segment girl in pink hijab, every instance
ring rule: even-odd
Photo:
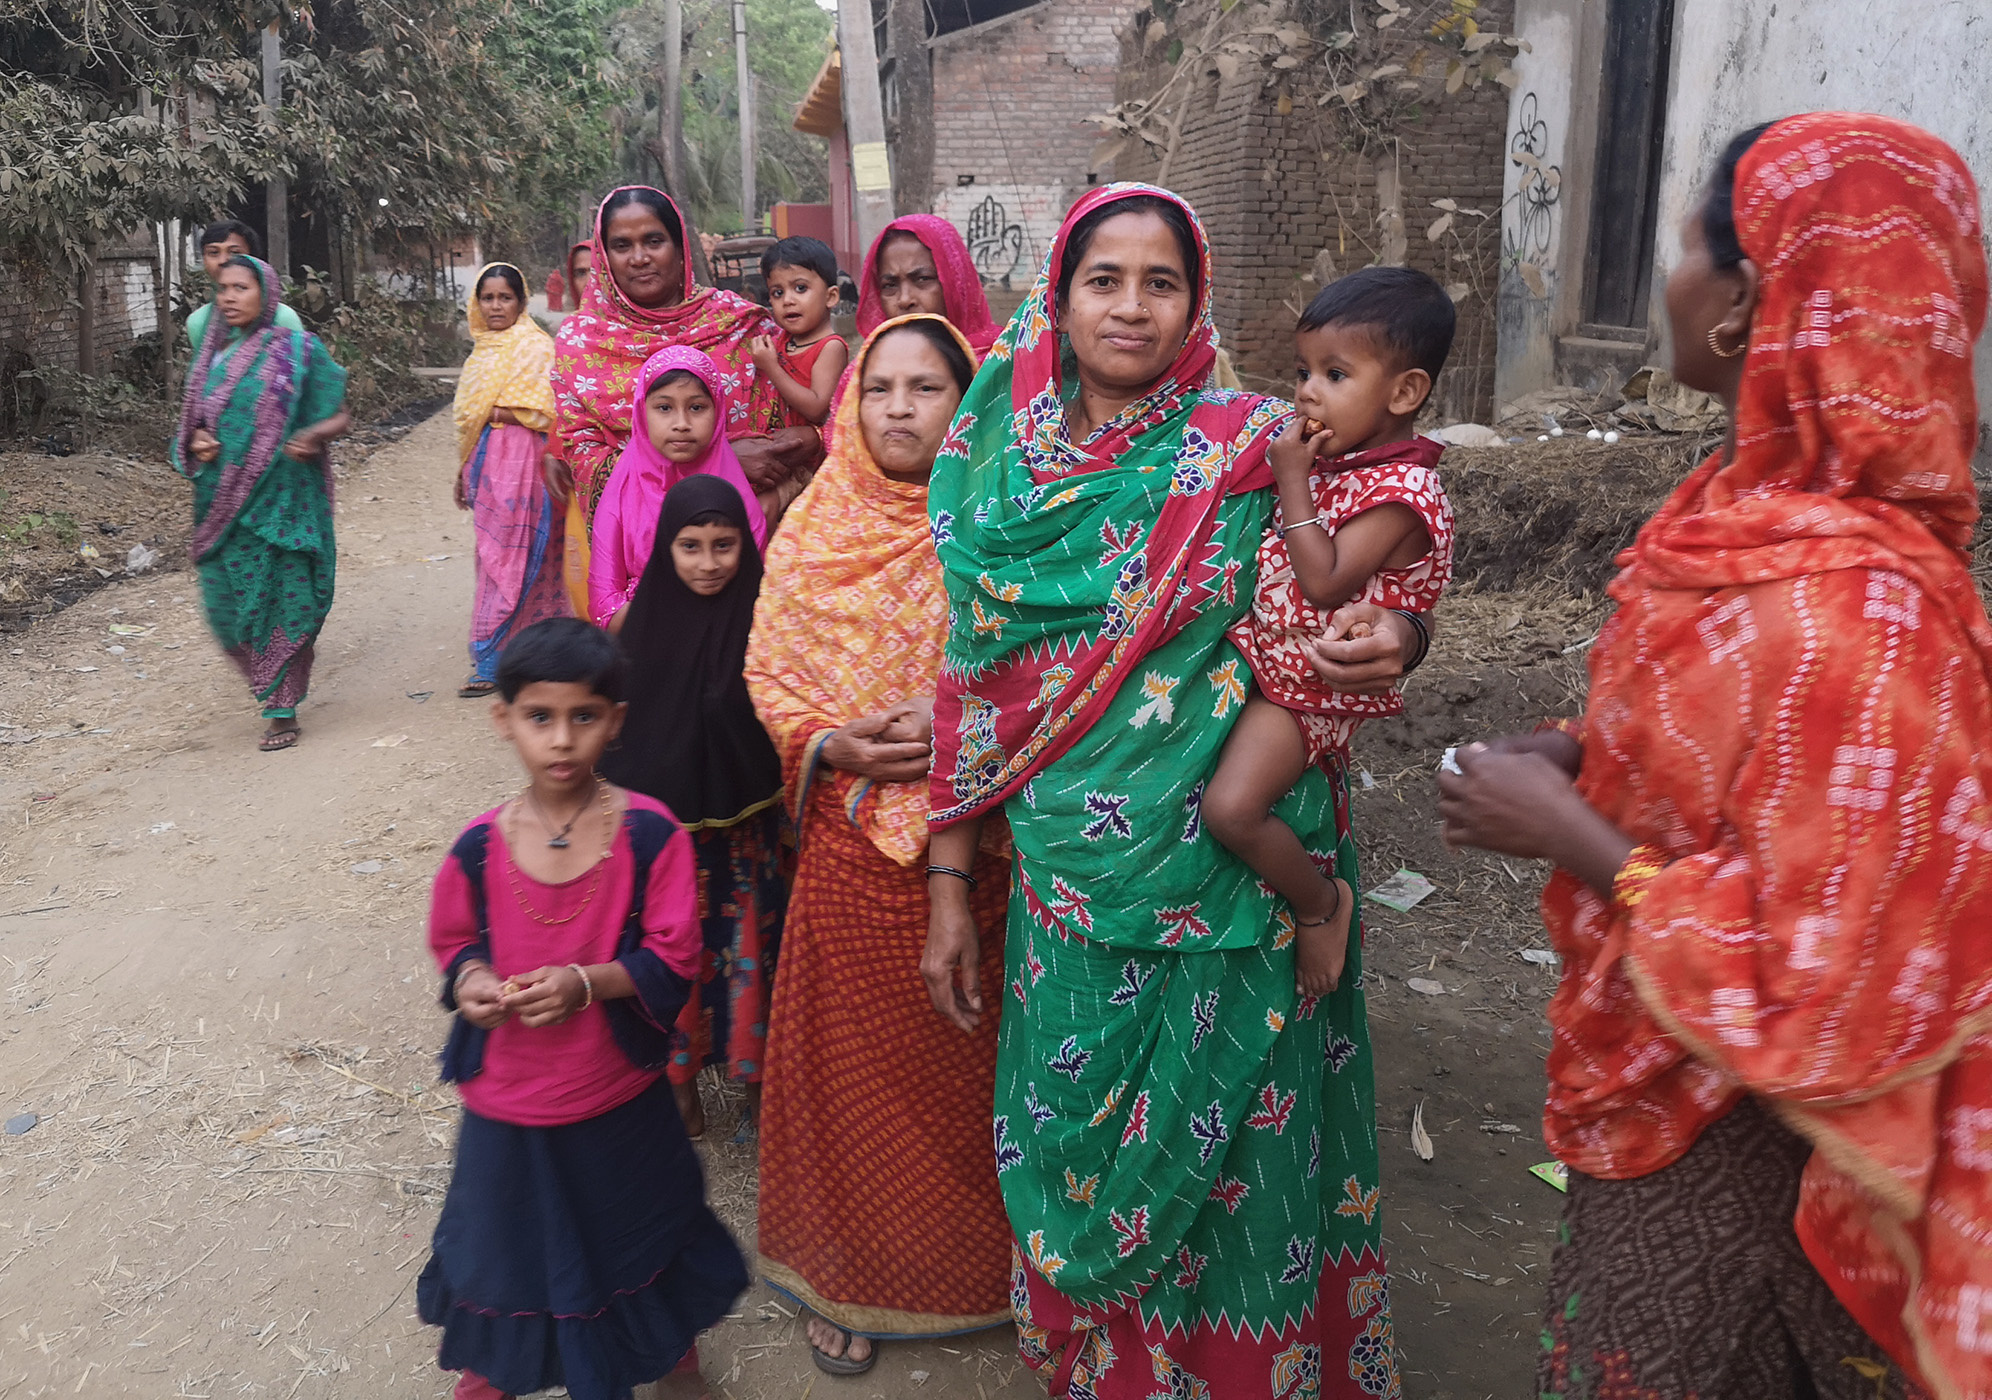
[[[721,426],[727,421],[727,376],[704,351],[674,345],[652,355],[639,370],[632,405],[632,432],[600,497],[591,532],[592,551],[589,570],[589,615],[596,624],[616,632],[653,551],[664,497],[674,484],[696,473],[710,474],[731,483],[741,495],[756,546],[766,545],[767,518]]]

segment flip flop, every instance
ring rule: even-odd
[[[295,748],[301,736],[301,728],[278,729],[274,728],[267,729],[259,744],[260,751],[268,753],[280,752]]]
[[[460,698],[481,698],[493,694],[498,688],[495,681],[473,678],[465,682],[459,689],[457,693]]]
[[[870,1351],[862,1361],[852,1361],[848,1355],[848,1349],[854,1336],[848,1329],[838,1328],[844,1337],[847,1355],[833,1358],[810,1342],[811,1357],[818,1369],[828,1374],[846,1376],[862,1375],[872,1369],[876,1361],[879,1349],[877,1343],[873,1342]]]

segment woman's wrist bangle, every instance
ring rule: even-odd
[[[592,1005],[593,999],[593,993],[592,980],[584,967],[578,964],[568,964],[569,968],[577,973],[583,983],[584,991],[584,1004],[580,1009],[584,1011]]]
[[[1277,531],[1278,538],[1284,539],[1289,532],[1311,525],[1320,526],[1322,518],[1318,515],[1312,518],[1281,527]]]
[[[935,864],[929,864],[926,868],[926,872],[930,877],[936,874],[950,876],[966,882],[971,889],[976,888],[979,882],[970,872],[947,865]]]
[[[1403,673],[1408,674],[1422,664],[1429,654],[1431,639],[1429,625],[1420,614],[1404,609],[1392,609],[1399,615],[1405,618],[1412,626],[1418,636],[1418,649],[1415,657],[1402,666]]]
[[[470,974],[480,969],[488,969],[490,964],[480,961],[474,960],[465,963],[456,973],[452,983],[452,996],[456,995],[460,990],[463,983]]]

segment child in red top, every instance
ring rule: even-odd
[[[823,427],[848,360],[848,347],[833,331],[830,320],[840,299],[835,252],[819,240],[804,236],[780,239],[762,255],[762,273],[768,289],[770,309],[786,333],[779,343],[771,336],[758,337],[751,350],[759,373],[774,383],[789,408],[790,424]]]
[[[443,1078],[457,1082],[465,1104],[452,1179],[417,1292],[421,1319],[443,1329],[439,1365],[460,1372],[457,1400],[496,1400],[562,1385],[578,1400],[625,1400],[636,1386],[670,1376],[662,1395],[699,1396],[695,1336],[723,1316],[749,1283],[740,1250],[704,1201],[702,1172],[664,1078],[672,1026],[700,969],[703,949],[692,841],[660,803],[602,782],[594,766],[621,726],[626,663],[606,632],[564,617],[529,626],[502,654],[492,717],[530,774],[525,792],[476,820],[457,841],[434,883],[429,942],[444,976],[442,1003],[458,1014],[443,1056]]]
[[[1288,901],[1297,930],[1297,981],[1306,996],[1333,991],[1345,963],[1355,898],[1346,883],[1320,871],[1293,832],[1271,811],[1308,767],[1345,756],[1351,735],[1364,718],[1403,712],[1401,695],[1361,696],[1329,690],[1309,664],[1303,644],[1329,632],[1332,610],[1355,600],[1426,614],[1452,576],[1453,516],[1435,469],[1442,445],[1411,431],[1450,349],[1455,323],[1453,303],[1436,281],[1411,269],[1378,267],[1351,274],[1322,290],[1302,315],[1297,332],[1297,414],[1269,450],[1278,496],[1273,525],[1261,546],[1252,612],[1229,633],[1252,668],[1257,687],[1231,734],[1201,803],[1206,827]]]

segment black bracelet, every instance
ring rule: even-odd
[[[1392,609],[1398,614],[1410,622],[1418,634],[1419,646],[1416,657],[1403,666],[1402,672],[1407,675],[1424,662],[1430,652],[1431,636],[1429,626],[1421,614],[1404,609]]]
[[[946,865],[930,864],[926,868],[927,874],[931,876],[937,874],[952,876],[964,881],[973,889],[977,887],[978,881],[970,872]]]

